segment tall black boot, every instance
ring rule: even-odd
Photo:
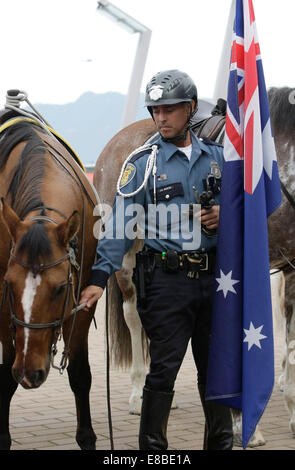
[[[143,396],[141,414],[139,437],[139,450],[166,450],[168,446],[168,442],[166,436],[168,420],[174,393],[175,392],[167,392],[155,391],[144,388],[143,391]]]
[[[206,420],[206,427],[204,441],[204,450],[231,450],[233,445],[233,435],[232,418],[230,408],[220,403],[209,400],[205,400],[206,385],[202,384],[198,384],[199,392]]]

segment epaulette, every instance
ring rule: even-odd
[[[133,163],[138,159],[143,156],[149,154],[147,155],[151,154],[152,151],[152,147],[147,147],[144,149],[141,148],[143,147],[139,147],[138,149],[138,153],[136,153],[130,158],[129,163]],[[136,151],[137,150],[133,151],[136,152]]]
[[[208,145],[212,145],[216,146],[223,147],[223,144],[217,142],[210,139],[206,137],[202,137],[198,139],[200,140],[206,144]]]

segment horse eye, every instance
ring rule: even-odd
[[[54,296],[56,298],[60,296],[64,291],[66,286],[66,284],[62,284],[64,285],[60,285],[56,290]]]

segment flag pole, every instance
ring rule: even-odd
[[[227,100],[227,88],[229,75],[229,71],[231,48],[232,40],[233,26],[235,15],[235,6],[236,0],[232,0],[232,2],[229,14],[223,45],[217,75],[213,97],[213,102],[216,103],[219,97]]]

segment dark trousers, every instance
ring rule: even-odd
[[[146,378],[145,387],[151,390],[169,392],[174,389],[174,384],[185,355],[190,338],[195,363],[197,368],[199,384],[206,384],[206,378],[211,320],[212,303],[214,284],[214,274],[202,273],[199,279],[189,279],[185,271],[179,271],[175,273],[168,273],[156,267],[151,284],[146,286],[147,300],[145,308],[138,306],[139,314],[144,328],[150,341],[150,370]]]

